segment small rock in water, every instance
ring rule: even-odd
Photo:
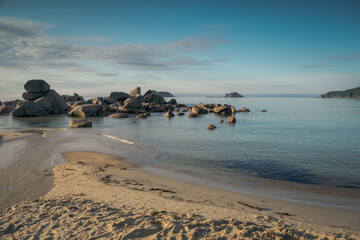
[[[208,124],[210,125],[207,125],[207,129],[212,130],[213,130],[217,127],[212,124]]]
[[[182,112],[180,112],[175,115],[180,116],[186,115]]]
[[[175,116],[171,111],[167,111],[169,112],[165,113],[165,117],[170,118]]]
[[[220,122],[219,123],[221,124],[225,121],[222,119],[218,121]]]
[[[112,114],[107,117],[111,118],[129,118],[129,114],[125,113],[114,113],[116,114]]]
[[[189,113],[188,116],[190,118],[198,117],[198,115],[194,113]]]
[[[244,107],[239,110],[242,112],[250,112],[250,110]]]
[[[71,120],[69,123],[69,127],[72,128],[83,128],[92,127],[92,121],[90,120],[80,119],[82,120]]]
[[[236,118],[234,116],[230,116],[227,118],[227,122],[230,123],[235,123],[236,122]]]
[[[141,114],[140,114],[135,117],[139,119],[142,118],[147,118],[147,114],[145,113]]]
[[[262,110],[259,112],[267,112],[267,110]]]

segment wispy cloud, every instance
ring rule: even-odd
[[[120,74],[114,73],[99,73],[95,75],[99,76],[106,77],[118,76]]]
[[[360,59],[360,54],[355,54],[353,55],[339,55],[325,56],[321,57],[313,58],[313,60],[347,60]]]
[[[133,79],[139,84],[146,84],[151,83],[158,82],[162,81],[162,78],[159,77],[151,74],[141,73],[142,74],[137,74],[133,76]]]
[[[356,60],[360,60],[360,54],[354,54],[352,55],[337,55],[325,56],[313,58],[310,60],[316,61],[316,63],[303,66],[301,68],[307,69],[316,68],[328,68],[344,66],[351,64],[352,64],[352,61]]]
[[[65,69],[75,71],[90,71],[92,68],[83,64],[84,60],[89,61],[101,61],[107,64],[126,70],[142,71],[157,70],[175,70],[181,68],[199,66],[208,66],[220,61],[225,61],[225,59],[207,58],[205,53],[215,46],[227,44],[227,41],[223,39],[218,39],[195,37],[187,37],[166,43],[152,44],[120,45],[106,45],[102,46],[99,44],[110,40],[100,36],[75,36],[65,37],[53,36],[46,34],[46,30],[52,25],[33,21],[7,17],[0,17],[0,68],[54,68]],[[80,42],[83,44],[76,44],[72,42]],[[99,43],[97,44],[86,44],[84,43]],[[203,56],[200,59],[199,54]]]

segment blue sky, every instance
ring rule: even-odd
[[[0,99],[20,98],[25,80],[41,78],[49,82],[51,86],[61,94],[71,94],[75,92],[85,96],[105,96],[112,91],[128,91],[138,86],[147,89],[167,90],[176,94],[193,94],[220,95],[230,91],[237,91],[243,95],[252,94],[318,94],[333,90],[347,89],[360,86],[360,1],[341,0],[293,1],[262,1],[258,0],[246,1],[177,1],[173,0],[161,1],[141,1],[135,0],[121,1],[13,0],[0,0]]]

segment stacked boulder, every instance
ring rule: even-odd
[[[54,90],[50,89],[50,85],[43,80],[36,79],[34,80],[29,80],[24,86],[26,91],[22,95],[25,101],[18,102],[14,110],[11,111],[10,114],[15,117],[39,116],[43,116],[51,114],[61,114],[66,112],[68,108],[67,104],[61,96]]]

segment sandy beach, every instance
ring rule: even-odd
[[[360,230],[359,212],[283,201],[237,193],[183,181],[166,178],[151,174],[117,156],[98,152],[82,151],[63,152],[65,163],[53,168],[54,187],[45,195],[35,200],[21,202],[2,211],[0,215],[0,239],[6,239],[359,239]],[[10,134],[2,135],[9,139]]]

